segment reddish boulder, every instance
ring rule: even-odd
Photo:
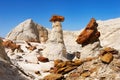
[[[49,59],[42,56],[38,56],[40,57],[37,57],[38,61],[43,62],[49,62]]]
[[[78,44],[82,44],[82,46],[84,46],[90,43],[93,43],[100,40],[98,38],[100,37],[100,33],[97,29],[98,24],[97,24],[95,19],[93,18],[92,18],[87,26],[78,37],[76,41]]]

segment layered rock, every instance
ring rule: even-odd
[[[15,28],[7,35],[6,39],[13,40],[21,40],[35,42],[46,42],[47,38],[46,38],[48,34],[47,35],[47,30],[41,26],[35,23],[34,23],[32,19],[29,19],[21,23]],[[45,38],[44,36],[45,34]]]
[[[100,51],[101,55],[97,57],[92,59],[92,60],[85,62],[78,67],[77,68],[77,69],[68,74],[67,78],[65,79],[68,80],[119,80],[120,78],[120,66],[119,68],[120,64],[120,58],[119,60],[120,56],[120,53],[116,50],[113,48],[107,47],[109,48],[105,48]]]
[[[45,50],[43,51],[43,55],[44,57],[48,57],[50,60],[59,59],[63,59],[66,55],[66,49],[64,43],[63,36],[63,32],[62,28],[61,21],[64,21],[64,17],[60,16],[51,16],[53,17],[49,20],[52,22],[52,28],[49,40],[48,39],[48,44],[46,46]]]
[[[29,79],[25,79],[25,75],[24,78],[22,73],[20,73],[20,72],[14,65],[13,66],[9,58],[5,52],[5,50],[3,46],[2,45],[2,41],[0,38],[0,80],[27,80]]]

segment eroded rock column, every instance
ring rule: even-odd
[[[60,59],[64,60],[62,59],[65,59],[66,55],[66,49],[64,43],[63,36],[63,32],[61,22],[65,21],[64,20],[64,17],[60,16],[55,16],[57,15],[53,16],[52,17],[50,20],[51,23],[52,21],[52,28],[49,40],[48,39],[48,43],[44,51],[43,52],[43,56],[45,57],[47,57],[51,60]]]

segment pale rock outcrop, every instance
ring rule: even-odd
[[[44,51],[43,52],[43,56],[49,58],[50,60],[59,59],[64,59],[66,56],[66,49],[64,43],[63,36],[63,32],[61,22],[64,21],[64,17],[60,16],[53,16],[50,21],[52,22],[52,28],[49,40],[48,39],[48,44],[46,44],[46,47]]]
[[[101,35],[100,37],[101,45],[105,47],[112,47],[118,50],[120,50],[120,44],[119,46],[120,42],[120,36],[119,38],[120,34],[120,18],[114,18],[116,19],[112,19],[103,21],[98,20],[97,22],[98,24],[98,30],[100,31]]]
[[[41,43],[45,43],[48,39],[48,30],[42,26],[38,25],[37,24],[37,28],[39,33],[39,40]]]
[[[23,74],[13,65],[12,64],[9,58],[5,52],[5,50],[2,44],[2,40],[0,38],[0,80],[27,80],[29,79],[25,78],[25,75],[23,78]]]
[[[43,27],[35,23],[34,23],[32,19],[29,19],[21,23],[15,28],[7,35],[6,39],[13,40],[21,40],[35,42],[43,42],[47,41],[47,38],[46,38],[48,34],[47,35],[47,30]],[[45,38],[44,36],[45,34]]]

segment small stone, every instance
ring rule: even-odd
[[[37,57],[38,61],[43,62],[49,62],[49,59],[42,56],[38,56],[40,57]]]
[[[91,71],[86,70],[85,69],[81,75],[83,77],[89,77],[91,73],[89,72]]]
[[[25,47],[28,49],[32,51],[38,48],[35,47],[37,46],[31,46],[29,47]]]
[[[102,58],[100,58],[102,62],[106,63],[110,63],[113,59],[113,54],[111,53],[107,53],[102,56],[100,57]]]
[[[35,74],[41,75],[40,71],[35,71]]]

